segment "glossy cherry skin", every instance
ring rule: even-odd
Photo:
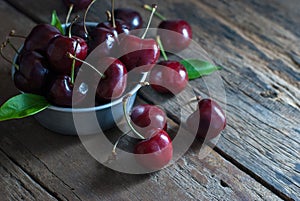
[[[152,137],[141,141],[135,146],[134,151],[135,157],[138,163],[144,167],[150,170],[158,170],[164,167],[171,161],[173,154],[173,148],[171,140],[169,136],[166,131],[159,129],[157,129]]]
[[[83,91],[79,89],[81,87],[79,87],[75,89],[73,84],[71,83],[71,79],[69,76],[59,75],[50,83],[48,91],[46,95],[47,100],[52,104],[57,106],[66,107],[72,107],[72,101],[74,106],[82,102],[86,96],[88,90]]]
[[[154,131],[157,129],[161,129],[166,130],[167,128],[167,118],[165,112],[160,108],[156,106],[147,104],[141,104],[143,105],[138,105],[133,108],[131,112],[130,116],[132,123],[132,124],[137,131],[145,137],[148,138],[152,136]]]
[[[158,27],[158,34],[166,51],[169,52],[174,53],[179,52],[187,48],[191,42],[192,36],[192,29],[188,22],[187,22],[183,20],[165,20],[160,23]],[[169,31],[164,31],[167,30]]]
[[[188,75],[186,70],[184,66],[178,62],[176,61],[160,61],[151,71],[149,77],[150,84],[153,89],[160,93],[167,93],[174,94],[174,95],[178,94],[185,89],[188,83]]]
[[[198,102],[198,107],[196,111],[189,116],[187,120],[187,124],[188,128],[190,128],[192,132],[196,134],[199,139],[205,140],[209,140],[214,138],[218,136],[222,130],[226,127],[226,118],[224,113],[220,106],[214,101],[210,99],[203,99]]]
[[[37,51],[46,52],[46,50],[48,46],[49,41],[56,37],[61,35],[60,31],[56,28],[53,26],[49,24],[41,24],[37,25],[32,29],[30,33],[27,37],[24,43],[24,47],[23,49],[27,51]]]
[[[142,72],[146,72],[151,70],[154,65],[158,60],[160,55],[160,50],[158,45],[154,39],[142,39],[136,36],[132,35],[124,35],[121,40],[119,48],[121,58],[119,59],[126,65],[127,71],[129,71],[133,69],[138,68],[138,71]]]
[[[127,82],[127,72],[126,68],[122,62],[115,58],[109,57],[106,57],[99,59],[97,64],[95,65],[94,65],[99,71],[103,73],[105,77],[104,78],[100,78],[100,80],[97,86],[96,93],[96,100],[101,103],[106,103],[112,100],[120,97],[124,92],[126,88]],[[99,80],[100,75],[94,72],[92,76],[93,80]]]
[[[16,87],[23,92],[37,94],[41,95],[45,93],[45,88],[46,86],[48,73],[47,64],[44,57],[39,53],[34,51],[29,51],[31,52],[25,52],[22,56],[20,60],[19,66],[19,70],[16,70],[15,74],[14,75],[14,82]]]
[[[85,41],[82,39],[78,37],[74,36],[70,38],[65,36],[59,36],[50,41],[47,50],[47,58],[48,60],[51,65],[51,70],[59,74],[65,75],[69,75],[71,74],[73,59],[69,58],[66,54],[70,53],[78,58],[84,61],[87,55],[88,47]],[[75,68],[79,68],[82,63],[78,61],[76,61],[75,66]],[[77,44],[77,49],[75,50],[76,46]]]
[[[126,8],[119,8],[114,10],[115,18],[118,19],[122,20],[127,24],[129,25],[130,30],[142,28],[143,24],[143,20],[140,14],[136,11],[132,9]]]
[[[69,8],[72,4],[74,9],[76,11],[77,11],[86,9],[92,1],[93,0],[64,0],[65,3]]]

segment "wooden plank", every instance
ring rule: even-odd
[[[240,9],[242,3],[232,2],[238,6],[215,1],[214,3],[194,1],[190,0],[184,3],[181,1],[163,2],[161,7],[167,16],[188,19],[192,23],[195,35],[194,39],[200,42],[203,46],[213,57],[217,62],[222,64],[225,68],[221,73],[225,86],[227,98],[227,113],[229,121],[228,126],[218,144],[218,148],[252,171],[282,193],[282,197],[289,197],[298,198],[299,184],[299,174],[297,170],[299,158],[299,140],[298,136],[299,132],[299,109],[298,68],[290,57],[282,50],[291,44],[286,42],[291,40],[293,45],[300,41],[294,34],[284,30],[283,25],[264,18],[257,11],[250,9]],[[168,102],[161,96],[155,97],[153,91],[146,88],[143,93],[143,97],[158,104],[163,104],[168,110],[171,117],[176,118],[176,112],[182,103]],[[205,96],[207,89],[199,84],[203,82],[198,80],[190,83],[197,92]],[[45,14],[33,9],[27,12],[40,21],[46,21]],[[292,45],[288,50],[295,55],[300,55],[296,46]],[[259,29],[251,28],[250,22],[260,23]],[[21,9],[23,2],[9,1]],[[90,18],[97,18],[93,13]],[[245,157],[245,150],[247,150],[247,157]],[[56,4],[59,9],[62,5]],[[182,96],[185,100],[189,98]],[[49,1],[49,5],[54,4]],[[241,23],[237,19],[242,19]],[[241,25],[247,22],[245,26]],[[94,10],[98,9],[97,5]]]
[[[0,150],[0,178],[1,176],[0,185],[1,189],[0,200],[4,201],[9,200],[50,200],[57,200],[46,191],[28,175],[19,167],[15,164]]]
[[[210,200],[214,199],[235,200],[280,200],[279,198],[252,178],[234,166],[208,147],[206,149],[211,152],[208,156],[203,159],[199,158],[200,143],[196,143],[186,155],[173,165],[163,170],[153,174],[145,175],[129,175],[116,172],[109,169],[95,161],[86,151],[77,137],[72,137],[57,135],[42,128],[32,119],[28,118],[17,122],[8,122],[4,125],[0,125],[3,132],[0,143],[2,148],[9,157],[18,162],[19,166],[23,169],[37,181],[60,199],[77,200],[119,200],[122,198],[126,198],[130,200],[158,200],[164,198],[167,200]],[[177,127],[171,122],[169,122],[170,127]],[[114,131],[110,131],[110,135],[114,135]],[[17,123],[18,129],[14,128]],[[37,132],[30,132],[33,130]]]

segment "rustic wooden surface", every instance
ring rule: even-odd
[[[1,191],[0,200],[159,200],[300,200],[300,127],[300,101],[299,97],[300,65],[300,7],[296,0],[281,1],[277,0],[260,1],[256,0],[247,1],[195,0],[168,0],[159,3],[159,10],[170,18],[184,18],[193,25],[194,40],[200,44],[217,64],[221,65],[225,68],[210,78],[200,79],[189,82],[195,93],[205,96],[214,96],[226,109],[228,125],[213,151],[204,159],[198,159],[199,144],[194,145],[184,157],[168,168],[154,174],[146,175],[127,175],[114,172],[97,163],[85,150],[78,138],[62,136],[52,133],[38,125],[32,117],[16,121],[0,122],[1,138],[0,159]],[[0,2],[1,27],[0,36],[2,41],[12,27],[25,35],[36,23],[49,22],[51,10],[55,9],[63,17],[67,10],[60,1],[43,0],[43,2],[28,0],[22,1],[11,0]],[[178,115],[183,101],[188,99],[193,95],[189,90],[176,99],[159,95],[148,87],[141,91],[140,98],[148,102],[162,105],[168,112],[170,118],[179,124]],[[0,103],[17,93],[9,76],[10,65],[0,59],[1,68]],[[109,1],[96,2],[88,20],[104,20],[104,12],[109,6]],[[147,20],[148,13],[139,8],[144,3],[154,3],[148,0],[142,1],[117,1],[117,7],[131,6],[137,8]],[[222,81],[225,91],[220,90],[218,85],[210,82],[214,76]],[[187,108],[183,107],[184,115],[191,111]],[[158,24],[160,20],[154,19],[153,26]],[[210,90],[204,84],[209,84]],[[8,57],[14,54],[9,52]]]

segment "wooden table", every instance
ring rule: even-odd
[[[226,94],[226,99],[215,97],[226,109],[228,124],[217,144],[207,157],[202,159],[198,157],[199,144],[193,145],[184,156],[167,168],[155,173],[144,175],[129,175],[116,172],[102,165],[90,156],[77,137],[61,136],[42,127],[32,118],[0,122],[0,200],[139,200],[296,200],[300,200],[300,89],[300,3],[296,0],[265,0],[233,1],[211,0],[167,0],[158,2],[159,11],[170,18],[181,18],[190,22],[193,28],[194,40],[202,46],[216,63],[224,67],[218,74],[222,81]],[[18,33],[26,35],[36,23],[49,22],[51,11],[55,8],[62,18],[66,15],[66,8],[61,1],[6,0],[0,2],[0,39],[4,40],[11,29],[15,29]],[[157,94],[148,86],[139,92],[138,101],[159,104],[165,108],[171,121],[178,122],[178,110],[182,103]],[[0,104],[17,93],[10,76],[10,64],[0,59]],[[110,7],[110,1],[97,1],[88,17],[89,21],[105,21],[104,11]],[[116,7],[131,7],[141,12],[145,20],[149,13],[142,10],[141,5],[145,3],[152,4],[151,0],[138,0],[136,1],[117,1]],[[207,90],[201,78],[190,82],[196,93],[206,97]],[[7,49],[7,56],[12,57],[14,52]],[[155,19],[151,26],[158,26],[159,20]],[[16,40],[15,44],[20,45],[23,40]]]

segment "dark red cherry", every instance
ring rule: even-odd
[[[103,22],[98,24],[97,26],[98,28],[102,27],[110,30],[113,32],[116,31],[116,32],[115,35],[117,36],[116,34],[122,34],[120,33],[129,34],[129,33],[130,28],[128,24],[127,26],[127,23],[119,19],[116,19],[115,22],[115,27],[114,27],[112,22],[110,21]]]
[[[138,68],[138,71],[143,72],[141,71],[146,72],[151,70],[155,63],[158,61],[160,54],[159,46],[158,45],[154,39],[142,39],[136,36],[132,35],[124,35],[121,40],[119,48],[121,58],[120,59],[125,65],[127,69],[127,71],[129,71],[135,68]]]
[[[214,101],[210,99],[203,99],[198,102],[198,106],[197,110],[188,117],[187,121],[187,125],[190,130],[194,133],[197,134],[197,137],[203,140],[205,139],[208,140],[212,139],[218,136],[222,130],[226,127],[226,118],[224,113],[220,106]]]
[[[81,83],[78,87],[74,88],[74,86],[71,82],[71,78],[68,76],[59,75],[51,82],[49,86],[49,90],[46,95],[47,100],[52,104],[57,106],[66,107],[72,107],[72,100],[74,105],[81,103],[87,95],[88,89],[87,85],[85,83]]]
[[[93,1],[91,0],[64,0],[65,3],[69,8],[72,4],[73,6],[75,11],[77,11],[87,9],[87,8],[90,4]]]
[[[47,50],[47,60],[48,58],[50,65],[51,63],[51,70],[59,74],[67,75],[71,74],[73,59],[72,59],[68,57],[68,53],[70,53],[80,59],[83,60],[86,58],[88,49],[86,42],[82,39],[78,37],[74,36],[70,38],[71,37],[63,36],[59,36],[50,41]],[[77,69],[82,63],[78,61],[76,61],[75,66]],[[77,50],[76,48],[77,45]]]
[[[179,93],[185,89],[188,83],[188,75],[186,70],[184,66],[178,62],[176,61],[160,61],[151,71],[149,77],[149,81],[152,88],[157,91],[161,93],[170,93],[175,95]]]
[[[117,45],[117,40],[116,35],[117,35],[116,31],[113,31],[109,29],[102,27],[98,27],[94,29],[93,30],[90,35],[91,35],[91,39],[89,42],[89,53],[93,51],[96,51],[99,57],[112,56],[115,48]]]
[[[41,95],[45,93],[45,89],[47,81],[48,70],[47,67],[48,65],[45,58],[39,53],[34,51],[29,51],[31,52],[25,52],[22,56],[19,63],[19,70],[16,70],[15,74],[14,75],[14,82],[16,87],[20,90],[27,93],[32,93]]]
[[[143,22],[143,20],[140,14],[136,11],[132,9],[126,8],[119,8],[114,10],[115,18],[123,21],[130,26],[129,27],[130,30],[142,28]]]
[[[173,148],[171,140],[169,136],[166,131],[159,129],[157,129],[152,137],[147,139],[143,140],[136,145],[134,150],[136,161],[144,167],[150,170],[158,170],[162,168],[168,164],[171,160],[173,155]]]
[[[48,46],[49,41],[56,37],[61,35],[60,31],[56,28],[53,26],[49,24],[40,24],[36,26],[35,26],[27,37],[24,43],[24,50],[29,51],[38,51],[45,52]]]
[[[133,108],[131,113],[130,115],[133,127],[141,134],[145,137],[148,138],[152,136],[154,131],[157,129],[162,129],[166,130],[167,128],[167,118],[165,112],[160,108],[156,106],[147,104],[141,104],[143,105],[138,105]]]
[[[169,52],[174,53],[179,52],[187,48],[191,42],[192,36],[192,29],[188,22],[187,22],[183,20],[164,20],[159,24],[158,29],[158,33],[157,33],[160,37],[164,47],[167,52]]]
[[[127,72],[125,67],[123,63],[117,59],[116,58],[108,57],[103,57],[105,58],[98,59],[97,65],[93,64],[100,72],[104,74],[104,77],[101,78],[97,86],[96,93],[96,99],[101,103],[105,103],[117,98],[119,98],[124,92],[126,88],[127,80]],[[92,77],[94,80],[99,80],[99,77],[97,79],[96,76],[101,76],[99,74],[94,72],[93,76]]]

